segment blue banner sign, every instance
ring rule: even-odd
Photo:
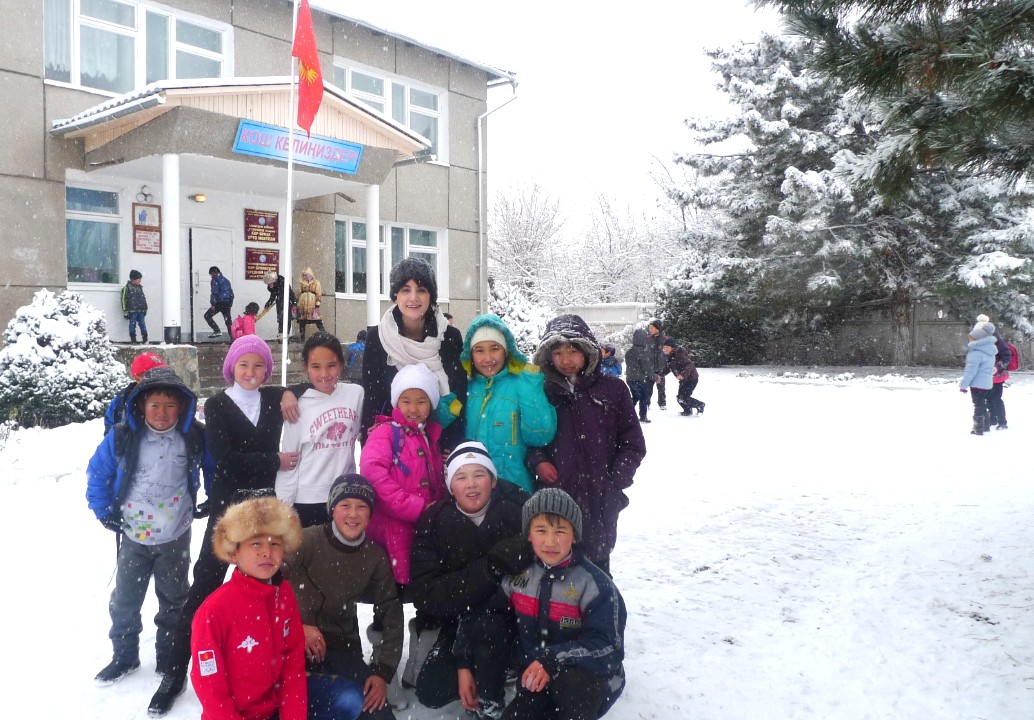
[[[327,170],[353,175],[357,173],[364,146],[347,142],[319,136],[308,137],[295,133],[294,140],[295,162]],[[238,129],[232,150],[236,153],[287,161],[290,135],[287,129],[248,120],[241,120]]]

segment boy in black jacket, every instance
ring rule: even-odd
[[[698,383],[699,377],[697,369],[689,353],[685,348],[678,346],[674,339],[669,337],[663,341],[662,350],[666,358],[665,374],[670,371],[679,381],[677,400],[683,410],[679,414],[683,416],[691,416],[693,408],[697,410],[698,414],[703,414],[705,403],[692,397],[693,392]]]
[[[121,303],[124,316],[129,322],[129,333],[131,342],[137,343],[136,331],[138,323],[143,343],[148,344],[148,333],[145,321],[145,317],[147,310],[147,302],[142,285],[142,273],[136,270],[131,270],[128,281],[121,292]]]

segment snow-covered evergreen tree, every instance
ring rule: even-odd
[[[20,308],[3,333],[5,345],[0,352],[0,418],[11,419],[26,427],[33,426],[54,427],[102,416],[110,400],[129,380],[124,367],[118,360],[109,338],[102,313],[73,291],[64,291],[57,295],[45,289],[36,293],[31,304]]]
[[[495,281],[490,278],[489,298],[488,309],[501,317],[513,334],[519,349],[531,358],[539,344],[547,322],[554,315],[550,309],[533,303],[515,286]]]
[[[709,147],[739,141],[741,151],[698,153],[678,158],[697,170],[702,180],[692,191],[681,191],[687,202],[714,211],[719,223],[689,229],[686,254],[661,293],[662,314],[680,337],[714,337],[716,359],[755,361],[770,341],[793,334],[804,343],[837,323],[847,308],[860,303],[888,303],[896,334],[895,363],[909,363],[912,301],[935,294],[961,304],[999,308],[1017,327],[1028,328],[1032,311],[1015,292],[1028,271],[1031,231],[1025,216],[1033,198],[1029,192],[993,177],[971,177],[944,170],[922,174],[905,194],[890,201],[870,185],[852,181],[851,165],[879,141],[881,119],[875,109],[845,91],[834,79],[810,70],[807,61],[814,49],[811,42],[764,36],[757,42],[713,53],[723,89],[740,109],[738,116],[716,122],[690,123],[700,142]]]

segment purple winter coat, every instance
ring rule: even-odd
[[[579,316],[563,315],[549,322],[534,360],[546,376],[545,391],[557,414],[557,430],[554,440],[544,448],[530,448],[526,458],[532,474],[540,461],[548,461],[557,467],[558,479],[555,485],[570,494],[582,511],[583,529],[580,547],[592,561],[606,561],[615,545],[619,512],[629,504],[623,490],[632,485],[635,473],[646,453],[644,436],[627,386],[620,379],[602,374],[599,365],[599,347],[591,331]],[[587,363],[579,382],[573,388],[551,363],[551,350],[560,343],[573,343],[586,355]]]

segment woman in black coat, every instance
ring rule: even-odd
[[[398,369],[409,364],[424,363],[438,376],[443,406],[435,416],[441,421],[445,413],[455,420],[443,430],[439,443],[444,455],[463,440],[465,427],[462,411],[467,395],[467,375],[460,361],[463,344],[462,333],[448,323],[437,304],[437,284],[433,268],[423,259],[411,257],[399,262],[390,272],[390,297],[393,303],[377,325],[368,329],[362,374],[362,385],[365,392],[360,440],[363,444],[377,416],[391,414],[390,387]]]

